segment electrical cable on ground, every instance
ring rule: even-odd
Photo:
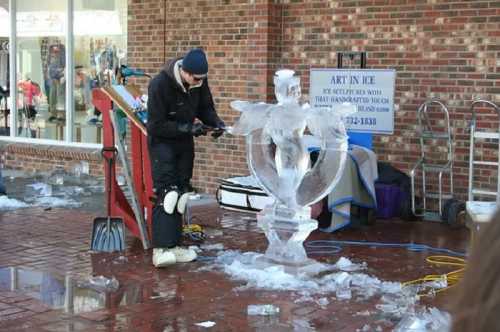
[[[321,240],[304,242],[308,254],[335,254],[340,252],[343,246],[367,246],[377,248],[404,248],[411,251],[422,252],[424,251],[447,254],[448,255],[434,255],[426,258],[426,262],[441,267],[456,267],[457,269],[444,274],[432,274],[413,280],[402,283],[402,287],[406,287],[415,286],[420,288],[416,291],[418,296],[433,296],[438,293],[443,292],[457,285],[463,276],[466,264],[465,259],[466,253],[456,251],[444,248],[436,248],[424,244],[412,243],[388,243],[364,241]],[[439,287],[439,281],[445,287]]]
[[[185,225],[183,226],[183,230],[182,232],[184,237],[186,237],[193,241],[197,241],[201,242],[205,240],[206,236],[201,226],[197,224],[188,224],[190,225]]]
[[[421,287],[423,289],[419,289],[417,294],[420,296],[433,296],[438,293],[445,291],[457,285],[462,278],[464,273],[466,264],[465,259],[459,257],[443,256],[430,256],[425,259],[429,263],[438,266],[448,266],[459,267],[457,269],[447,273],[439,275],[427,275],[421,278],[402,283],[402,287],[415,286]],[[438,288],[432,286],[432,282],[445,282],[446,287]]]
[[[309,254],[334,254],[340,252],[343,246],[367,246],[377,248],[405,248],[411,251],[421,252],[425,251],[453,256],[465,257],[467,253],[452,250],[445,248],[439,248],[417,243],[389,243],[366,241],[333,240],[315,240],[313,241],[309,241],[304,244]]]

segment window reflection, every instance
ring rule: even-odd
[[[74,132],[76,141],[86,143],[101,143],[102,137],[102,117],[99,111],[93,107],[91,90],[105,85],[109,83],[114,83],[116,70],[121,64],[125,64],[127,33],[127,0],[116,1],[112,4],[96,2],[92,3],[82,0],[75,0],[74,33],[75,76],[74,83]]]
[[[66,1],[51,1],[37,3],[35,7],[31,0],[18,0],[16,17],[17,69],[17,95],[18,121],[16,135],[22,137],[64,140],[66,111],[65,106],[66,93],[65,88],[66,44],[65,34],[66,14]]]
[[[92,89],[114,82],[116,70],[122,64],[126,64],[127,30],[127,0],[118,0],[111,2],[80,0],[74,0],[73,31],[73,53],[71,59],[73,65],[67,69],[66,56],[68,51],[66,35],[68,21],[66,1],[42,1],[34,4],[31,0],[18,0],[16,16],[16,89],[17,123],[15,135],[23,137],[59,140],[68,140],[65,135],[67,125],[73,126],[73,136],[70,141],[86,143],[102,143],[102,119],[99,111],[94,108],[92,102]],[[0,49],[0,87],[8,86],[4,74],[2,52]],[[66,72],[69,69],[74,71],[74,80],[67,92]],[[74,103],[70,109],[66,109],[66,99],[69,93],[73,94]],[[2,37],[2,25],[0,25],[0,47],[3,40],[8,41],[8,32]],[[67,124],[67,118],[73,118],[73,123]],[[2,110],[3,97],[0,101],[0,110]],[[9,120],[4,116],[6,127]]]

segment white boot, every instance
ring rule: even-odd
[[[177,205],[177,210],[179,214],[184,214],[189,198],[195,192],[185,192],[187,193],[183,193],[178,200]]]
[[[175,247],[168,250],[175,256],[176,262],[184,263],[185,262],[190,262],[196,259],[197,257],[197,252],[192,249],[177,247]]]
[[[177,191],[173,190],[168,192],[165,196],[163,201],[163,205],[164,209],[167,214],[172,214],[177,204],[177,202],[179,195]]]
[[[171,252],[167,249],[161,248],[154,248],[153,250],[153,254],[152,261],[154,266],[160,268],[158,267],[163,267],[169,265],[175,264],[176,262],[176,256]]]

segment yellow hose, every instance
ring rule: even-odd
[[[459,268],[448,273],[440,275],[427,275],[421,278],[405,282],[402,285],[403,287],[411,285],[417,285],[435,281],[440,281],[444,279],[447,281],[447,287],[441,288],[434,291],[434,293],[437,293],[445,291],[453,287],[460,281],[463,276],[464,271],[466,266],[465,259],[457,257],[447,256],[430,256],[426,258],[426,261],[431,264],[438,266],[451,266]],[[430,293],[421,292],[417,295],[422,296],[430,296]]]

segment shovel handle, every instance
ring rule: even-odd
[[[107,183],[107,215],[109,219],[111,216],[111,199],[112,183],[113,163],[116,159],[117,151],[116,147],[112,146],[114,147],[103,147],[101,151],[101,154],[104,160],[106,160],[108,168],[108,173],[107,171],[108,176]],[[108,153],[105,152],[111,152],[113,153],[110,157]]]
[[[111,159],[112,160],[116,159],[116,156],[118,152],[116,148],[116,147],[112,146],[114,147],[103,147],[101,150],[101,154],[104,159],[109,160]],[[105,152],[111,152],[114,154],[110,157],[108,157],[109,154]]]

